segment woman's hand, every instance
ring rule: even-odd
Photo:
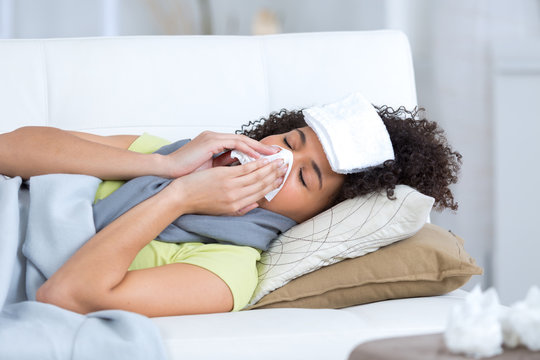
[[[269,155],[276,153],[278,151],[276,148],[262,144],[257,141],[242,135],[215,133],[216,132],[205,131],[181,148],[167,156],[169,163],[169,178],[175,178],[195,172],[195,171],[209,169],[216,166],[228,165],[235,161],[229,156],[221,156],[215,159],[213,156],[228,150],[236,149],[256,159],[260,158],[260,154]]]
[[[176,179],[163,191],[170,191],[170,196],[177,197],[183,213],[221,215],[242,215],[258,206],[257,201],[270,191],[280,186],[287,168],[282,159],[277,159],[269,164],[267,159],[262,159],[242,165],[230,167],[216,167],[202,171],[194,172],[190,174]]]

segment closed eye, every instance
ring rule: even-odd
[[[308,188],[307,187],[307,185],[305,181],[303,176],[303,172],[302,169],[300,169],[298,175],[299,173],[299,178],[304,187]],[[286,137],[284,137],[283,140],[285,144],[288,148],[292,150],[292,148],[288,141]]]
[[[283,140],[285,144],[288,148],[292,150],[292,148],[288,141],[287,140],[286,136],[285,138],[284,136]]]
[[[299,178],[303,185],[303,186],[307,188],[307,185],[305,181],[304,181],[302,169],[300,169],[299,172]]]

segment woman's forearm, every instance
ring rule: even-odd
[[[169,224],[184,213],[181,200],[170,184],[166,189],[134,207],[98,233],[84,245],[52,276],[43,284],[36,295],[37,300],[52,303],[74,311],[83,312],[91,310],[122,282],[130,265],[140,250],[153,239]]]
[[[47,127],[24,127],[10,133],[0,134],[0,173],[10,176],[19,176],[26,178],[37,175],[52,173],[75,173],[95,176],[105,180],[112,179],[128,179],[139,176],[148,175],[167,176],[167,166],[165,157],[155,154],[141,154],[83,138],[59,129]]]

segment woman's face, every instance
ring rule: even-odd
[[[267,145],[278,145],[292,151],[294,158],[291,171],[284,185],[277,195],[270,202],[263,198],[258,202],[260,207],[286,216],[300,223],[325,210],[341,187],[345,179],[345,175],[335,173],[331,168],[318,137],[310,127],[303,127],[284,134],[268,136],[260,141]]]

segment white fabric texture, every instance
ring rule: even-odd
[[[416,99],[411,53],[407,37],[401,32],[393,30],[368,31],[282,34],[263,36],[183,36],[40,39],[0,39],[0,131],[5,132],[25,125],[48,125],[66,129],[90,131],[101,135],[149,133],[172,140],[195,137],[202,131],[234,132],[243,124],[283,108],[298,109],[326,103],[359,90],[377,105],[415,107]],[[324,71],[329,65],[333,71]]]
[[[283,180],[282,184],[277,188],[269,192],[265,197],[267,201],[271,201],[283,187],[289,175],[292,168],[293,162],[293,155],[291,151],[276,145],[275,147],[281,148],[281,151],[275,154],[264,156],[263,157],[271,161],[281,158],[288,167]],[[237,159],[242,164],[248,163],[256,160],[255,159],[237,150],[233,150],[231,153],[231,157]]]
[[[403,184],[395,187],[395,200],[389,200],[385,193],[374,193],[347,200],[316,216],[311,219],[293,227],[274,240],[269,249],[261,254],[261,258],[257,265],[259,276],[259,283],[248,306],[254,304],[264,296],[275,289],[304,274],[345,259],[361,256],[374,251],[381,247],[412,236],[424,225],[435,200]]]
[[[342,309],[321,309],[287,308],[261,309],[228,313],[152,318],[160,329],[167,349],[172,353],[171,360],[206,360],[210,359],[231,360],[253,359],[262,360],[296,360],[300,359],[319,360],[347,360],[352,349],[361,342],[390,337],[440,332],[444,330],[448,311],[456,304],[462,302],[466,293],[460,289],[442,296],[390,300],[355,306]]]
[[[316,132],[332,168],[337,173],[346,174],[360,172],[369,168],[380,165],[385,161],[394,159],[393,147],[386,127],[372,104],[361,94],[357,92],[339,101],[322,106],[316,106],[302,111],[307,124]]]

